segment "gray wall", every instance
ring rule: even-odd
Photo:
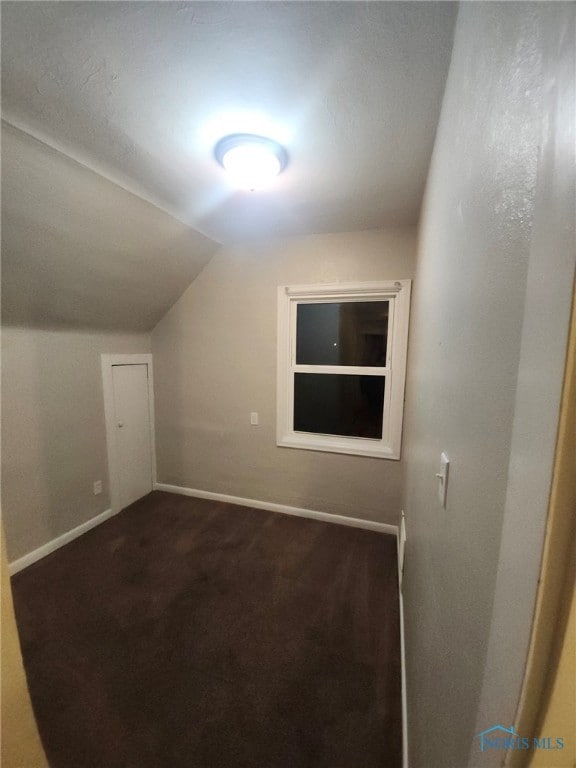
[[[149,334],[126,334],[39,330],[4,327],[2,334],[2,512],[10,561],[17,559],[104,511],[110,507],[100,354],[150,352]],[[93,496],[94,480],[103,480],[103,494]]]
[[[567,23],[574,10],[563,4],[463,3],[456,26],[454,50],[426,195],[421,227],[411,325],[405,444],[405,503],[408,539],[404,585],[411,768],[455,768],[483,765],[475,733],[496,723],[510,725],[514,717],[529,636],[552,465],[574,270],[573,220],[573,111],[560,82],[571,83],[573,32]],[[452,461],[446,510],[436,502],[436,474],[442,449]],[[500,765],[502,753],[491,753],[487,762]]]
[[[415,231],[406,229],[317,236],[220,250],[151,334],[155,368],[157,462],[160,482],[387,522],[396,524],[400,508],[402,469],[401,462],[276,447],[276,363],[277,285],[411,278],[415,251]],[[260,413],[260,426],[251,427],[249,417],[252,410]]]

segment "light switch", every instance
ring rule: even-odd
[[[102,487],[102,482],[103,481],[99,480],[94,482],[93,487],[93,491],[94,495],[98,495],[102,493],[103,488]]]
[[[259,423],[259,417],[257,412],[252,412],[250,415],[250,421],[251,425],[258,425]]]
[[[449,460],[446,454],[442,451],[440,459],[440,471],[435,474],[438,482],[438,496],[440,503],[443,508],[446,508],[447,488],[449,472]]]

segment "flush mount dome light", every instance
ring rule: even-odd
[[[279,144],[273,140],[265,137],[248,134],[235,134],[224,137],[217,143],[214,151],[216,159],[226,171],[233,184],[240,188],[253,191],[267,185],[284,170],[288,161],[286,150]]]

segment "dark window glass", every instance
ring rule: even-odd
[[[364,366],[386,366],[386,360],[389,305],[389,301],[367,301],[360,302],[322,303],[298,304],[297,317],[296,364]]]
[[[330,374],[296,373],[294,390],[294,430],[305,432],[378,439],[382,439],[382,430],[385,377],[373,376]]]

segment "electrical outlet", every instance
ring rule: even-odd
[[[102,493],[103,488],[101,479],[99,480],[94,482],[93,487],[93,491],[94,495],[98,495]]]
[[[257,412],[251,412],[250,417],[250,421],[251,425],[258,425],[259,423],[259,417]]]

